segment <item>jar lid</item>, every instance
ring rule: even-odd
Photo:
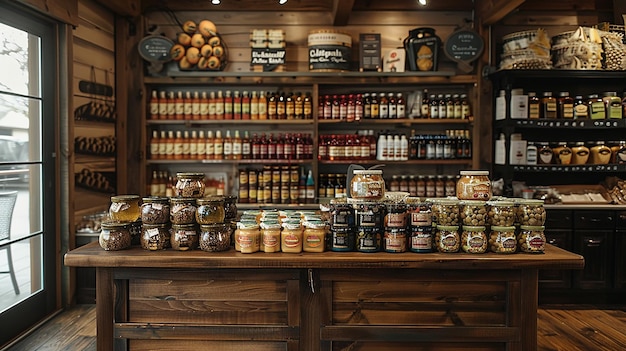
[[[324,222],[320,221],[306,221],[302,224],[307,228],[312,229],[324,229],[326,226]]]
[[[479,232],[487,230],[485,226],[464,226],[461,228],[465,231]]]
[[[491,231],[497,231],[514,232],[515,230],[515,226],[491,226]]]
[[[545,226],[535,226],[525,225],[521,225],[520,228],[522,230],[539,231],[543,231],[545,228]]]
[[[217,229],[220,230],[220,229],[224,230],[229,228],[231,226],[227,223],[214,223],[212,224],[201,224],[200,227],[203,230]]]
[[[261,229],[269,229],[280,230],[281,226],[280,223],[276,222],[263,222],[259,225]]]
[[[145,204],[150,203],[167,203],[169,202],[169,198],[165,197],[151,196],[150,197],[146,197],[142,198],[142,202]]]
[[[225,199],[221,198],[213,197],[215,198],[200,198],[196,199],[196,201],[198,205],[209,204],[214,204],[223,203]]]
[[[436,227],[438,230],[451,231],[458,231],[459,226],[454,226],[439,225]]]
[[[112,196],[111,199],[112,202],[122,202],[135,201],[139,200],[140,196],[138,195],[131,194],[127,195],[120,195]]]
[[[142,226],[145,229],[159,228],[160,229],[166,229],[169,225],[168,223],[164,224],[149,224],[143,223]]]
[[[109,221],[105,221],[101,223],[101,228],[106,229],[119,229],[124,228],[130,225],[132,223],[130,222],[125,222]]]
[[[301,229],[301,225],[300,222],[295,222],[288,221],[290,222],[283,222],[282,227],[288,230],[294,230]]]
[[[489,171],[483,170],[461,170],[460,173],[460,175],[477,176],[487,176],[489,175]]]
[[[195,229],[196,225],[196,224],[191,223],[193,224],[172,224],[172,229],[175,230],[179,229],[188,230]]]
[[[474,206],[486,206],[487,202],[488,201],[474,200],[464,200],[460,202],[461,205]]]
[[[353,170],[353,174],[368,175],[382,175],[382,170]]]
[[[539,206],[544,204],[544,201],[540,199],[518,199],[518,203],[521,205],[535,205]]]
[[[178,172],[176,175],[178,179],[190,179],[188,178],[195,179],[201,179],[205,177],[205,175],[204,173],[192,172]]]
[[[510,207],[514,205],[514,202],[512,201],[508,201],[499,200],[495,201],[491,201],[487,202],[488,205],[497,207],[499,206],[506,207]]]
[[[197,198],[181,197],[171,197],[169,199],[171,203],[196,203]]]
[[[255,222],[237,222],[237,228],[245,230],[249,230],[258,229],[260,225]]]

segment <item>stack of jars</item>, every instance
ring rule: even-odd
[[[139,201],[140,197],[137,195],[119,195],[111,197],[111,204],[109,210],[109,220],[101,222],[101,231],[99,237],[99,244],[104,250],[113,251],[125,249],[131,246],[133,238],[137,236],[141,222],[139,221],[140,213]]]

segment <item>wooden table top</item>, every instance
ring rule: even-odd
[[[416,253],[412,252],[398,253],[325,252],[321,253],[268,253],[260,252],[249,254],[243,254],[232,249],[224,252],[205,252],[200,250],[184,251],[177,251],[170,249],[158,251],[149,251],[136,246],[120,251],[104,251],[96,241],[65,253],[64,265],[79,267],[163,268],[186,268],[197,269],[220,268],[417,268],[440,269],[519,269],[527,268],[546,269],[583,269],[585,259],[580,255],[569,252],[551,245],[546,245],[545,254],[529,254],[525,253],[505,254],[486,253],[482,254],[450,253]]]

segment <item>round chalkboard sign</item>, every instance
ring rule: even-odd
[[[477,33],[471,30],[466,29],[462,29],[450,35],[450,36],[446,41],[444,47],[444,52],[451,60],[469,63],[475,60],[482,54],[484,47],[484,42],[481,36]]]
[[[144,38],[139,42],[138,46],[138,50],[141,57],[147,61],[152,62],[166,62],[171,61],[170,51],[173,45],[174,45],[173,41],[165,37],[158,35],[152,35]]]

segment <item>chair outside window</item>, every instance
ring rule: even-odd
[[[17,197],[17,191],[12,191],[6,192],[0,192],[0,242],[10,239],[10,232],[13,213]],[[1,274],[10,274],[11,279],[14,289],[16,295],[20,294],[19,286],[18,286],[13,265],[13,261],[11,251],[11,245],[9,244],[0,247],[0,251],[6,251],[7,255],[8,267],[8,271],[0,271]]]

